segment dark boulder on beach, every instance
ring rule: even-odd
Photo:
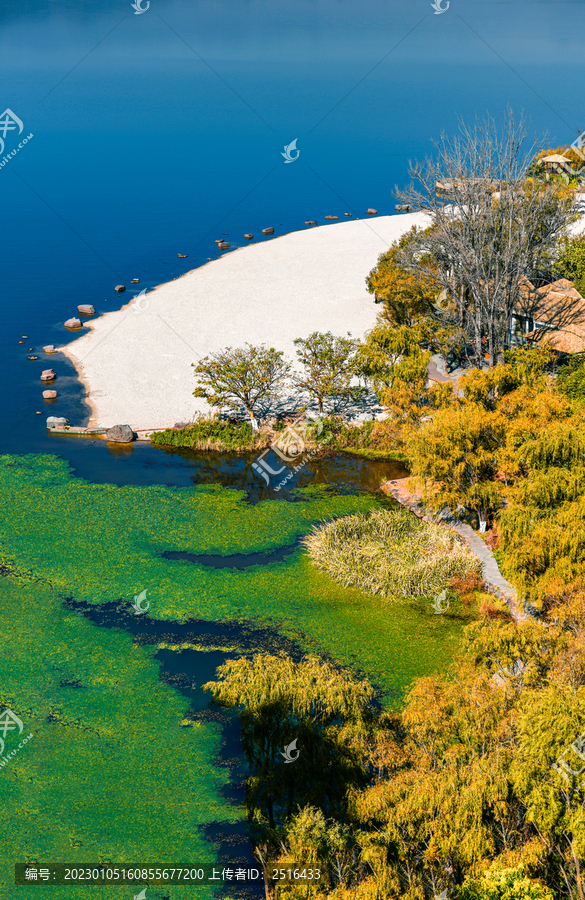
[[[114,290],[119,293],[125,292],[126,288],[124,285],[117,285]]]
[[[47,418],[46,423],[47,428],[52,427],[60,427],[69,426],[70,424],[69,420],[64,417],[57,417],[51,416]]]
[[[134,433],[132,429],[129,425],[115,425],[106,432],[106,440],[110,442],[123,443],[131,443],[134,439]]]

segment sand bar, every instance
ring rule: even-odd
[[[108,313],[86,324],[92,331],[62,349],[74,364],[86,388],[92,413],[89,425],[129,424],[135,429],[166,427],[180,421],[189,421],[198,412],[210,412],[206,401],[191,396],[196,384],[191,364],[208,354],[228,346],[267,343],[296,360],[293,340],[317,330],[362,337],[374,324],[379,308],[365,288],[365,279],[380,254],[413,225],[425,225],[429,222],[422,212],[345,222],[296,232],[238,249],[155,289],[139,299],[140,310],[132,302],[118,311]]]

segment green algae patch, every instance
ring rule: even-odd
[[[34,735],[0,770],[0,806],[3,811],[3,851],[0,863],[1,897],[19,896],[28,889],[13,887],[15,862],[38,863],[59,862],[112,864],[137,863],[218,862],[214,849],[197,828],[214,821],[242,821],[244,810],[229,804],[221,795],[226,772],[212,764],[221,747],[221,725],[201,720],[188,728],[180,727],[190,705],[187,699],[160,681],[154,646],[135,646],[129,633],[98,628],[79,614],[66,609],[52,586],[9,575],[0,579],[0,608],[2,644],[2,678],[0,684],[0,713],[8,707],[24,722],[22,736],[7,732],[4,758],[29,734]],[[49,887],[55,900],[79,900],[88,896],[88,887],[82,885]],[[102,888],[114,900],[131,897],[139,891],[130,884]],[[192,897],[192,887],[172,887],[172,897]],[[199,887],[196,896],[213,897],[210,887]]]
[[[302,502],[264,501],[253,506],[245,502],[244,493],[217,486],[186,488],[100,485],[73,478],[65,462],[51,456],[3,457],[0,461],[0,492],[4,525],[2,539],[6,552],[23,568],[48,578],[57,590],[91,604],[120,600],[131,604],[135,596],[147,589],[150,617],[180,621],[195,619],[244,621],[274,626],[309,650],[322,652],[370,677],[385,695],[386,703],[397,705],[412,679],[445,668],[459,643],[460,629],[468,617],[463,613],[435,616],[429,600],[405,601],[391,605],[357,589],[342,587],[311,564],[302,547],[283,560],[239,570],[164,559],[164,551],[184,551],[197,555],[229,555],[268,551],[291,544],[321,521],[378,508],[382,503],[371,494],[340,495],[318,485],[298,492]]]

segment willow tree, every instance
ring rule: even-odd
[[[517,122],[509,109],[501,132],[492,116],[476,120],[473,126],[460,123],[460,134],[450,139],[443,135],[435,145],[435,155],[421,163],[411,164],[412,186],[399,193],[400,198],[428,214],[430,227],[420,233],[400,254],[400,263],[407,270],[433,282],[442,299],[433,306],[431,316],[441,325],[464,330],[479,354],[484,337],[490,366],[502,361],[502,354],[511,344],[512,318],[514,312],[534,321],[542,308],[542,297],[531,285],[547,275],[569,224],[577,218],[571,191],[564,185],[544,183],[528,177],[528,171],[534,155],[534,146],[527,146],[527,129],[522,117]],[[569,302],[561,309],[548,311],[548,322],[560,326],[571,324],[579,313],[576,303]]]
[[[242,727],[242,748],[251,770],[247,785],[247,800],[250,828],[259,845],[267,845],[268,856],[278,850],[287,825],[299,807],[316,806],[327,815],[343,819],[345,815],[345,797],[348,787],[365,784],[366,774],[362,766],[361,741],[374,719],[372,704],[376,693],[368,682],[358,680],[327,662],[308,657],[296,662],[288,656],[259,653],[251,659],[230,660],[218,668],[218,679],[203,686],[219,705],[238,709]],[[259,848],[258,857],[266,858]]]

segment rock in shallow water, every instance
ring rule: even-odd
[[[70,423],[68,419],[63,417],[56,417],[52,416],[47,418],[46,422],[47,428],[51,427],[62,426],[68,426]]]
[[[74,317],[67,320],[64,324],[66,328],[72,329],[81,328],[81,323],[80,319]]]
[[[78,305],[77,309],[80,314],[91,316],[95,314],[95,307],[90,304],[81,304],[83,305]]]
[[[131,443],[134,439],[134,433],[132,429],[129,425],[115,425],[106,432],[106,440],[110,442],[123,443]]]

